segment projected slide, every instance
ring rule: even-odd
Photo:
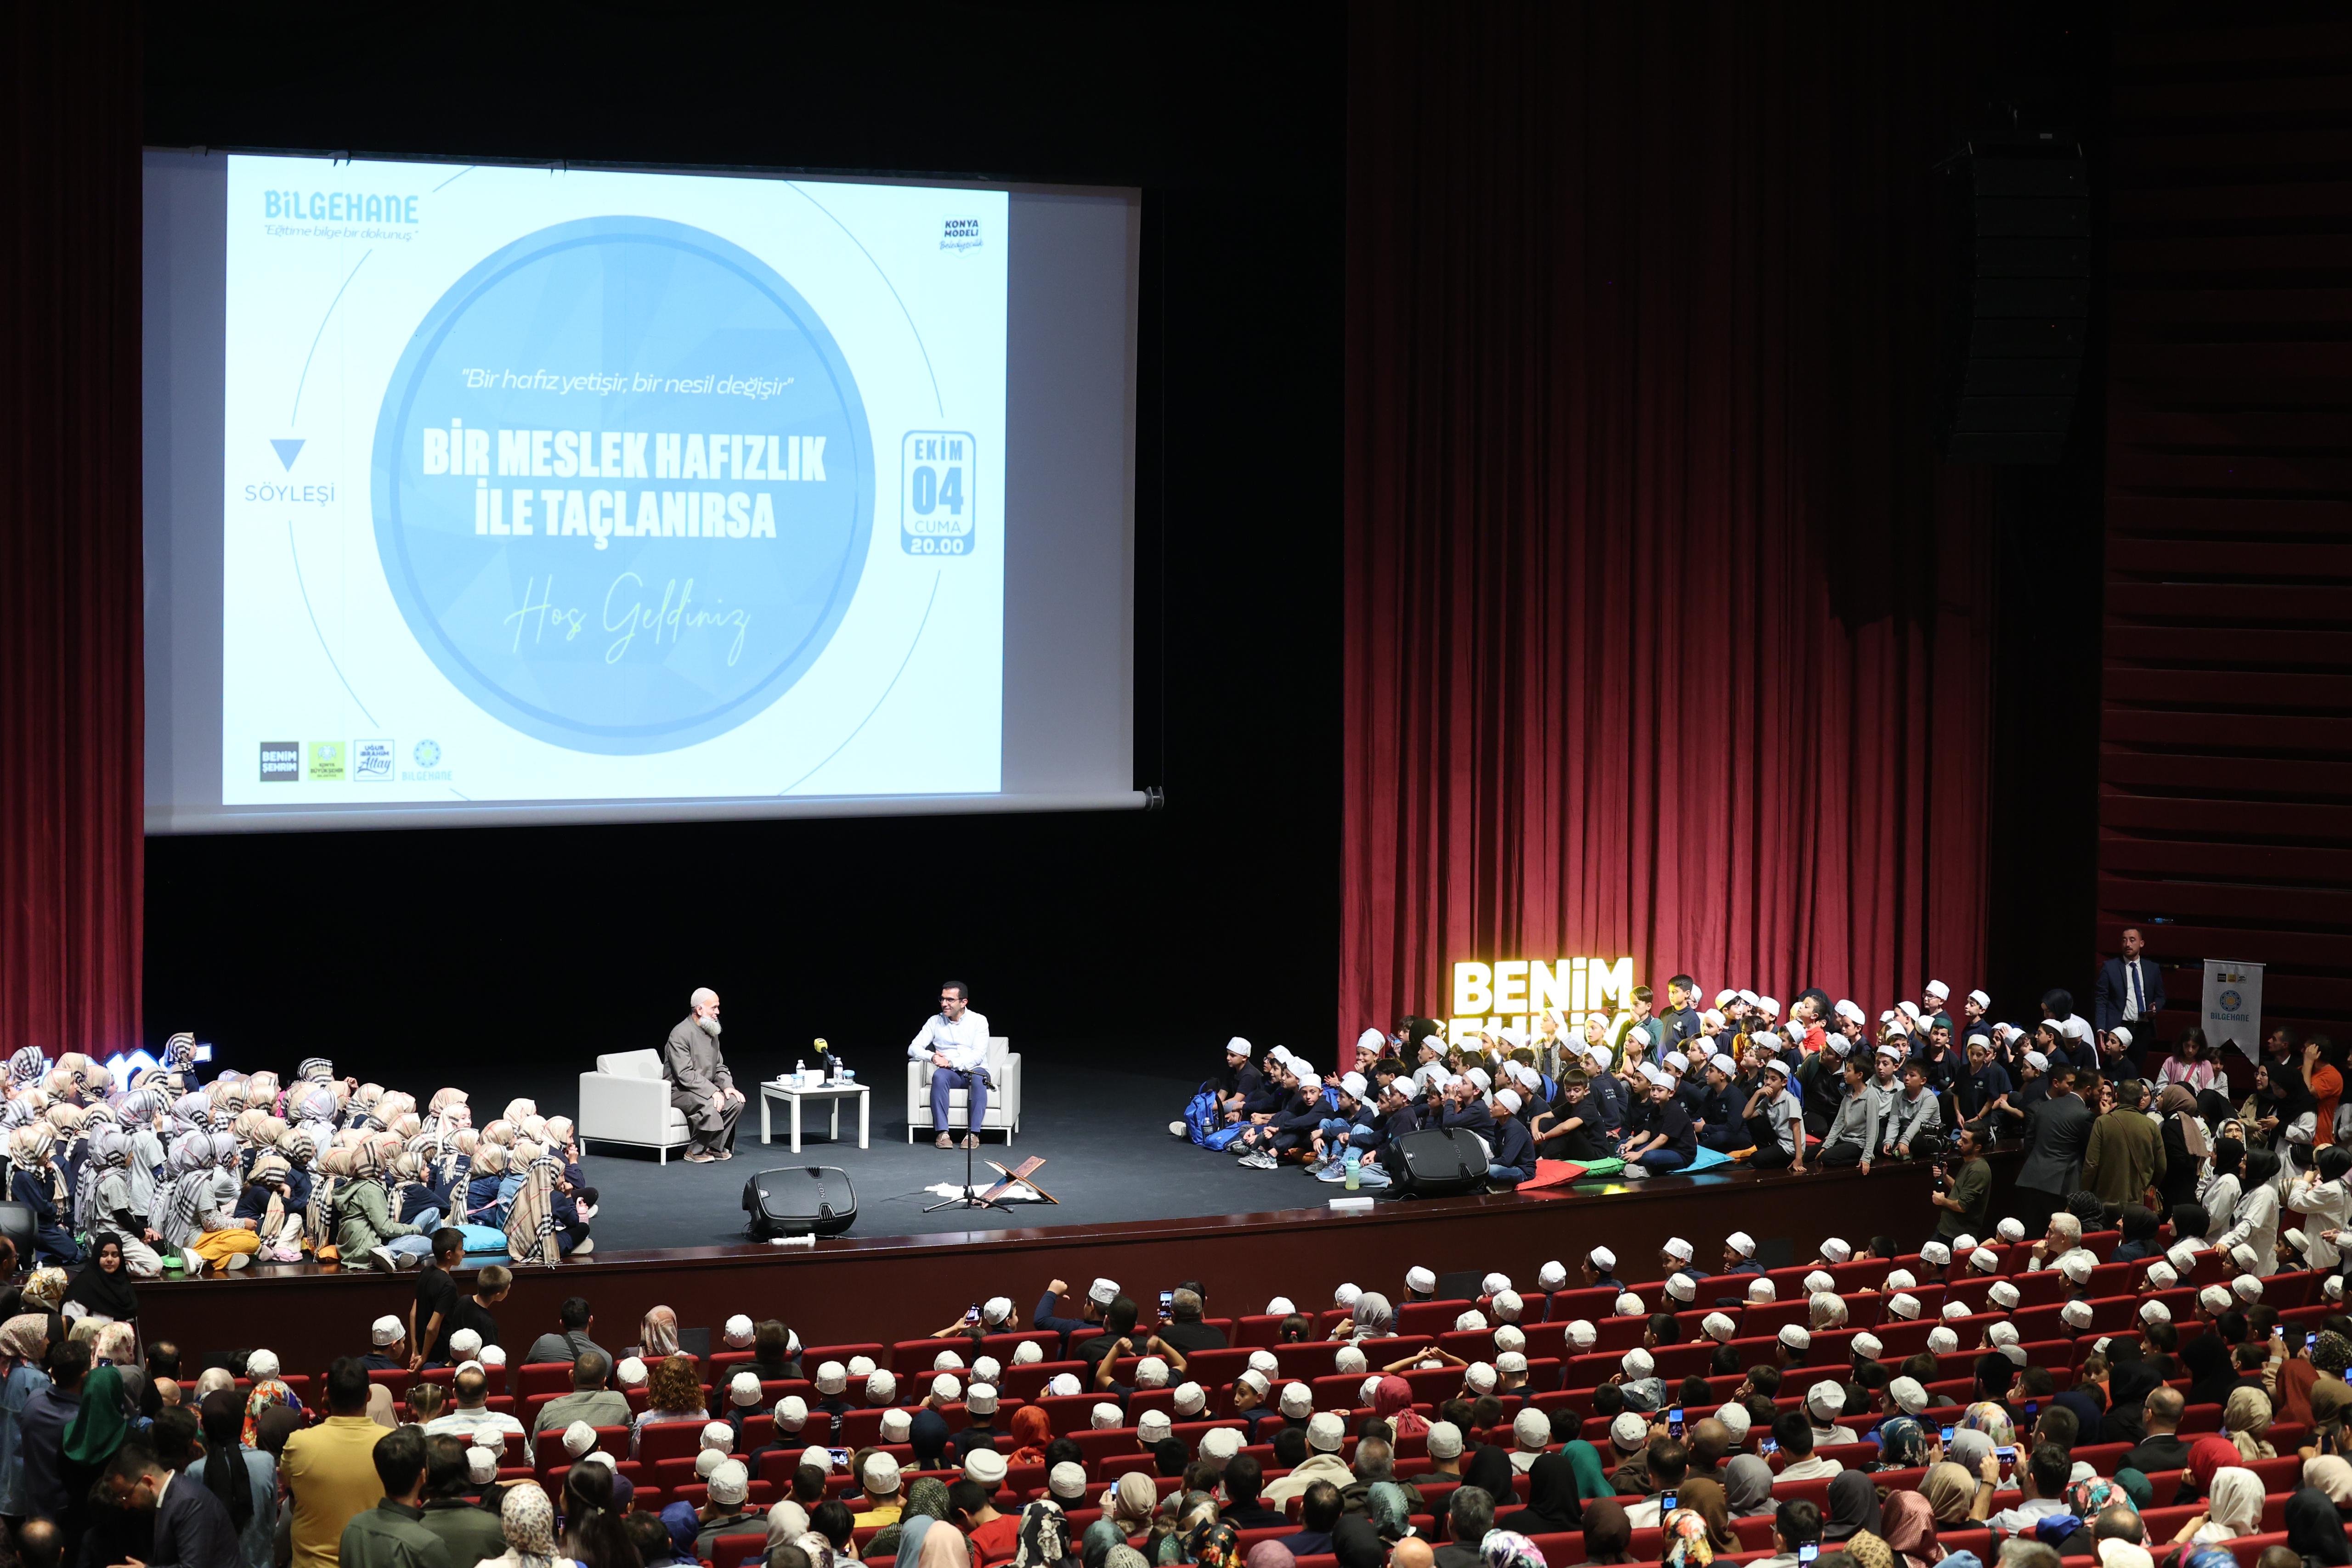
[[[268,805],[986,793],[1002,788],[1007,196],[973,190],[238,156],[229,162],[226,241],[222,684],[222,802]]]

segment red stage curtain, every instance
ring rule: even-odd
[[[1366,6],[1354,14],[1350,66],[1346,404],[1344,898],[1339,1035],[1412,1011],[1444,1012],[1453,959],[1632,953],[1638,975],[1793,993],[1812,983],[1880,1009],[1940,977],[1959,993],[1979,982],[1984,956],[1991,484],[1980,472],[1942,465],[1934,451],[1940,197],[1932,167],[1981,98],[1976,15],[1951,2],[1915,6],[1621,5]]]
[[[140,1042],[143,758],[141,501],[141,260],[140,68],[129,8],[102,4],[13,6],[0,30],[9,138],[0,185],[0,1048],[110,1052]]]

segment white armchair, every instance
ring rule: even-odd
[[[661,1052],[648,1049],[598,1055],[596,1071],[580,1074],[576,1133],[583,1153],[591,1141],[656,1149],[664,1165],[669,1149],[688,1145],[691,1139],[684,1113],[670,1104],[670,1086],[664,1077]]]
[[[991,1036],[988,1040],[986,1061],[992,1082],[982,1132],[1003,1132],[1009,1146],[1018,1130],[1021,1103],[1021,1056],[1009,1051],[1009,1037]],[[930,1078],[933,1069],[929,1061],[909,1060],[906,1062],[908,1140],[912,1144],[918,1132],[933,1133],[930,1107]],[[960,1087],[950,1090],[950,1130],[961,1134],[966,1124],[969,1108],[969,1091]]]

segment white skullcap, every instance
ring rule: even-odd
[[[247,1375],[254,1382],[280,1376],[281,1364],[276,1352],[266,1349],[257,1349],[247,1356]],[[453,1333],[452,1343],[454,1349],[456,1337]],[[475,1339],[478,1348],[478,1334]],[[473,1331],[458,1331],[468,1333]]]
[[[2263,1295],[2263,1281],[2250,1273],[2241,1273],[2231,1281],[2231,1291],[2242,1301],[2251,1304],[2260,1301]]]
[[[900,1479],[900,1468],[896,1458],[884,1451],[868,1454],[864,1466],[862,1479],[865,1489],[873,1495],[891,1495],[897,1493]]]
[[[1255,1395],[1263,1397],[1268,1391],[1270,1385],[1269,1380],[1265,1373],[1255,1368],[1251,1368],[1244,1371],[1236,1380],[1236,1386],[1246,1386]]]
[[[404,1324],[399,1317],[388,1314],[374,1320],[371,1331],[371,1339],[375,1345],[387,1346],[400,1342],[405,1335]]]
[[[1773,1302],[1777,1298],[1777,1287],[1769,1278],[1759,1277],[1750,1281],[1746,1293],[1746,1300],[1752,1304]]]
[[[468,1480],[475,1485],[487,1485],[495,1481],[499,1469],[499,1454],[488,1448],[478,1447],[469,1447],[467,1451]]]
[[[735,1427],[728,1422],[712,1421],[705,1424],[699,1435],[698,1447],[702,1449],[714,1449],[723,1454],[732,1452]]]
[[[1642,1415],[1630,1409],[1620,1413],[1612,1422],[1608,1432],[1612,1445],[1626,1452],[1637,1451],[1647,1443],[1648,1427]]]
[[[1378,1051],[1386,1044],[1386,1038],[1377,1028],[1367,1028],[1360,1033],[1356,1042],[1356,1049],[1360,1051],[1367,1050]]]
[[[1833,1010],[1838,1017],[1857,1024],[1866,1023],[1866,1017],[1862,1009],[1850,999],[1842,998],[1834,1004]]]
[[[1636,1347],[1626,1352],[1621,1359],[1621,1367],[1626,1376],[1637,1379],[1648,1378],[1654,1374],[1654,1360],[1645,1349]]]
[[[734,1374],[729,1383],[729,1396],[732,1405],[748,1408],[761,1404],[763,1396],[760,1380],[756,1373],[745,1371]],[[889,1396],[886,1393],[880,1396],[887,1399]]]
[[[1889,1291],[1904,1291],[1916,1289],[1916,1281],[1909,1270],[1898,1269],[1890,1271],[1883,1285],[1883,1289]]]
[[[1087,1292],[1087,1299],[1099,1306],[1107,1307],[1118,1297],[1118,1282],[1106,1278],[1097,1277],[1091,1284]]]
[[[1455,1423],[1438,1421],[1431,1424],[1426,1434],[1425,1443],[1427,1454],[1433,1458],[1441,1459],[1458,1457],[1463,1449],[1463,1435]]]
[[[1482,1093],[1492,1088],[1492,1079],[1483,1067],[1471,1066],[1466,1068],[1463,1075],[1476,1086]]]
[[[648,1382],[649,1373],[645,1362],[640,1357],[631,1356],[623,1359],[615,1368],[617,1381],[623,1388],[643,1386]]]
[[[483,1343],[478,1333],[469,1328],[454,1331],[448,1337],[448,1344],[452,1356],[459,1363],[476,1359]],[[257,1381],[265,1376],[276,1376],[275,1371],[267,1374],[254,1373],[248,1357],[248,1376]]]
[[[2199,1293],[2199,1302],[2207,1312],[2217,1315],[2229,1311],[2234,1299],[2231,1291],[2225,1287],[2217,1284],[2204,1287]]]
[[[821,1364],[817,1370],[814,1385],[817,1391],[829,1396],[841,1394],[846,1386],[847,1375],[845,1367],[838,1361],[827,1361]]]
[[[1776,998],[1767,996],[1759,996],[1756,1004],[1769,1014],[1777,1016],[1781,1009],[1780,1004]]]
[[[774,1419],[778,1429],[796,1433],[806,1421],[807,1411],[804,1400],[800,1396],[789,1395],[779,1399],[774,1408]]]
[[[2018,1287],[2011,1281],[2001,1280],[1990,1288],[1987,1298],[1990,1302],[2004,1311],[2015,1311],[2021,1301],[2021,1294]]]
[[[992,1491],[1003,1482],[1009,1467],[1006,1457],[986,1448],[976,1448],[967,1454],[963,1466],[965,1479],[980,1483]]]
[[[1354,1283],[1343,1283],[1335,1290],[1333,1299],[1335,1309],[1352,1310],[1360,1300],[1363,1292]]]
[[[1494,1294],[1489,1305],[1497,1320],[1506,1323],[1518,1320],[1525,1305],[1519,1294],[1507,1286]]]
[[[1527,1343],[1524,1332],[1517,1324],[1507,1322],[1497,1326],[1492,1337],[1497,1351],[1524,1351]]]
[[[990,1298],[982,1303],[982,1315],[984,1322],[992,1326],[1000,1325],[1007,1322],[1013,1313],[1013,1304],[1009,1298],[1000,1295]]]
[[[1090,1408],[1089,1424],[1091,1429],[1099,1430],[1116,1429],[1122,1426],[1124,1419],[1123,1413],[1118,1405],[1108,1402],[1098,1402]]]
[[[1528,1369],[1528,1360],[1523,1353],[1516,1351],[1506,1351],[1496,1356],[1495,1368],[1497,1375],[1524,1375]]]
[[[1135,1371],[1136,1385],[1139,1388],[1159,1388],[1167,1386],[1171,1374],[1167,1361],[1156,1355],[1141,1357]]]
[[[1752,1258],[1756,1249],[1756,1244],[1752,1238],[1743,1231],[1734,1231],[1725,1238],[1726,1248],[1744,1258]]]
[[[2289,1228],[2282,1232],[2283,1237],[2297,1254],[2307,1252],[2309,1247],[2308,1239],[2304,1230],[2299,1228]]]
[[[2026,1365],[2029,1358],[2023,1344],[2010,1343],[1994,1347],[1995,1352],[2009,1359],[2014,1365],[2021,1366]]]
[[[1662,1247],[1662,1252],[1678,1262],[1688,1262],[1694,1255],[1694,1249],[1687,1240],[1679,1237],[1669,1237]]]
[[[1492,1392],[1496,1384],[1497,1376],[1496,1368],[1484,1361],[1472,1362],[1465,1370],[1465,1384],[1480,1394]]]
[[[1172,1422],[1170,1415],[1165,1411],[1150,1410],[1143,1413],[1136,1421],[1139,1443],[1153,1445],[1171,1437],[1172,1430]]]
[[[942,1402],[953,1402],[961,1396],[961,1385],[952,1374],[941,1373],[934,1377],[930,1385],[930,1395]]]
[[[1286,1417],[1296,1419],[1307,1416],[1312,1409],[1311,1390],[1306,1383],[1293,1382],[1285,1385],[1279,1399],[1279,1411]]]
[[[1198,1382],[1188,1380],[1172,1390],[1171,1402],[1176,1414],[1191,1416],[1200,1415],[1205,1407],[1205,1391]]]
[[[1074,1374],[1065,1372],[1056,1375],[1049,1380],[1045,1391],[1048,1396],[1066,1397],[1078,1396],[1082,1390],[1079,1381]]]
[[[1405,1281],[1408,1291],[1415,1293],[1425,1294],[1434,1290],[1436,1278],[1433,1270],[1422,1266],[1412,1266],[1405,1272]]]
[[[2166,1260],[2181,1275],[2187,1275],[2194,1270],[2198,1249],[2191,1240],[2184,1239],[2175,1243],[2165,1254]]]
[[[1969,1261],[1971,1268],[1987,1274],[1997,1273],[2000,1265],[2000,1257],[1990,1248],[1979,1247],[1969,1255]]]
[[[752,1343],[755,1333],[753,1321],[747,1315],[739,1313],[729,1316],[724,1325],[723,1333],[726,1343],[734,1348],[740,1348]]]
[[[2087,1301],[2068,1301],[2062,1306],[2060,1314],[2062,1322],[2079,1333],[2090,1327],[2093,1315],[2091,1305]]]
[[[1273,1059],[1287,1063],[1293,1060],[1293,1054],[1286,1046],[1278,1044],[1268,1053]]]
[[[933,1370],[937,1372],[959,1371],[964,1368],[964,1363],[961,1354],[954,1350],[941,1350],[934,1356]]]
[[[1664,1060],[1665,1066],[1676,1073],[1686,1073],[1690,1065],[1689,1059],[1681,1051],[1669,1051]]]
[[[1620,1292],[1613,1308],[1617,1316],[1647,1316],[1647,1308],[1637,1294],[1631,1291]]]
[[[1243,1445],[1243,1433],[1233,1427],[1214,1427],[1202,1435],[1199,1446],[1199,1451],[1202,1457],[1222,1461],[1230,1459],[1238,1453]],[[1082,1467],[1072,1465],[1071,1469],[1079,1469],[1082,1485],[1084,1474]]]
[[[1290,1299],[1285,1296],[1276,1296],[1267,1302],[1263,1315],[1283,1317],[1295,1313],[1297,1310]]]
[[[1336,1411],[1317,1412],[1309,1421],[1307,1432],[1308,1445],[1311,1449],[1326,1453],[1337,1453],[1343,1445],[1346,1430],[1343,1419]]]
[[[1360,1375],[1368,1369],[1368,1358],[1360,1348],[1352,1344],[1343,1344],[1334,1356],[1334,1371],[1336,1375]]]
[[[1806,1405],[1811,1412],[1826,1420],[1831,1419],[1843,1413],[1845,1404],[1844,1391],[1841,1385],[1828,1380],[1812,1385],[1806,1395]]]
[[[1703,1023],[1712,1025],[1719,1030],[1727,1026],[1727,1019],[1719,1007],[1707,1009],[1701,1016]]]
[[[1252,1352],[1248,1358],[1248,1368],[1269,1378],[1279,1372],[1279,1361],[1270,1350],[1258,1349]]]
[[[1808,1295],[1835,1294],[1835,1278],[1825,1270],[1816,1269],[1807,1274],[1803,1281],[1804,1288]]]
[[[1664,1285],[1664,1295],[1687,1306],[1695,1301],[1696,1283],[1689,1275],[1685,1273],[1676,1273],[1669,1276]]]
[[[1884,1352],[1883,1343],[1873,1333],[1866,1330],[1855,1334],[1850,1344],[1852,1354],[1861,1360],[1874,1361],[1880,1358]]]
[[[1369,1083],[1361,1073],[1350,1071],[1342,1075],[1339,1080],[1340,1087],[1351,1097],[1360,1100],[1365,1096]]]
[[[887,1444],[906,1443],[911,1433],[911,1413],[902,1408],[892,1408],[884,1412],[878,1424],[882,1441]]]
[[[969,1387],[966,1394],[967,1409],[973,1415],[991,1415],[997,1409],[999,1402],[998,1391],[992,1385],[982,1382],[974,1382]]]
[[[1980,1245],[1976,1238],[1966,1232],[1953,1238],[1949,1245],[1950,1256],[1963,1258]]]
[[[2058,1270],[2072,1283],[2081,1285],[2088,1281],[2096,1265],[2096,1256],[2086,1249],[2074,1249],[2063,1254],[2058,1260]]]
[[[1570,1322],[1565,1331],[1566,1342],[1580,1351],[1589,1351],[1596,1342],[1597,1334],[1595,1328],[1589,1321],[1580,1319]]]
[[[2145,1283],[2149,1288],[2161,1291],[2174,1288],[2178,1282],[2178,1274],[2168,1262],[2160,1260],[2150,1264],[2146,1271]]]
[[[1253,1048],[1248,1040],[1243,1037],[1235,1036],[1229,1039],[1225,1051],[1226,1054],[1247,1058],[1252,1052]]]
[[[730,1458],[711,1472],[708,1483],[708,1494],[710,1501],[730,1507],[741,1504],[748,1495],[750,1480],[748,1469],[740,1460]]]
[[[1661,1068],[1645,1061],[1639,1064],[1639,1071],[1645,1081],[1654,1087],[1669,1087],[1673,1082]]]
[[[1475,1332],[1486,1329],[1488,1325],[1483,1314],[1473,1308],[1459,1314],[1454,1324],[1454,1332]]]
[[[2341,1301],[2344,1290],[2343,1280],[2341,1274],[2328,1275],[2322,1283],[2323,1293],[2328,1301]]]
[[[1727,1343],[1737,1337],[1737,1324],[1731,1317],[1720,1312],[1707,1313],[1701,1324],[1702,1334],[1721,1343]]]
[[[574,1420],[562,1429],[561,1442],[567,1454],[575,1460],[594,1447],[596,1440],[595,1429],[583,1420]]]
[[[1989,1009],[1990,999],[1988,993],[1979,988],[1975,988],[1967,993],[1967,1000],[1974,1002],[1981,1009]]]
[[[1810,1349],[1811,1339],[1810,1331],[1801,1325],[1792,1323],[1784,1325],[1778,1332],[1777,1338],[1781,1344],[1791,1350],[1801,1352]]]
[[[870,1356],[860,1354],[849,1357],[846,1367],[849,1376],[854,1380],[867,1377],[877,1368],[877,1363]]]
[[[1497,1271],[1490,1271],[1485,1275],[1481,1281],[1480,1293],[1490,1297],[1511,1289],[1512,1282],[1507,1275]]]
[[[1899,1292],[1888,1300],[1887,1310],[1889,1316],[1908,1320],[1916,1320],[1920,1314],[1922,1304],[1917,1297],[1906,1292]]]
[[[972,1381],[993,1384],[1000,1382],[1003,1368],[999,1361],[993,1356],[982,1355],[975,1358],[971,1370]]]
[[[1916,1379],[1906,1376],[1894,1378],[1887,1390],[1900,1410],[1906,1415],[1916,1416],[1927,1408],[1928,1396],[1923,1385]]]
[[[1588,1259],[1594,1267],[1604,1273],[1614,1270],[1616,1260],[1613,1251],[1605,1247],[1594,1247],[1588,1253]]]
[[[1934,997],[1940,1000],[1948,998],[1949,988],[1942,981],[1931,979],[1924,988],[1923,994]]]
[[[1852,1255],[1852,1249],[1849,1244],[1841,1239],[1832,1237],[1823,1240],[1821,1249],[1821,1256],[1832,1264],[1840,1264],[1849,1260]]]
[[[1370,1405],[1381,1379],[1381,1374],[1365,1376],[1359,1387],[1359,1404],[1368,1406]]]
[[[2050,1064],[2048,1055],[2037,1050],[2030,1049],[2024,1052],[2024,1060],[2027,1065],[2039,1071],[2046,1071]]]
[[[479,1359],[486,1369],[502,1368],[508,1364],[508,1354],[502,1346],[493,1343],[484,1345],[480,1353]]]
[[[1745,1406],[1736,1402],[1727,1402],[1715,1412],[1715,1418],[1725,1426],[1735,1445],[1744,1444],[1752,1425],[1752,1418]]]
[[[1966,1318],[1971,1315],[1968,1302],[1955,1299],[1948,1299],[1942,1304],[1941,1316],[1947,1322]]]
[[[2168,1305],[2160,1301],[2149,1300],[2141,1304],[2138,1315],[2143,1322],[2170,1322],[2171,1315]]]
[[[1930,1352],[1940,1356],[1956,1353],[1959,1347],[1958,1336],[1955,1331],[1948,1326],[1939,1324],[1930,1330],[1927,1339],[1927,1346]]]

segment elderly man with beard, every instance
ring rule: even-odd
[[[707,1163],[731,1158],[734,1126],[745,1104],[745,1096],[736,1089],[719,1046],[720,1002],[717,992],[701,987],[692,993],[690,1015],[670,1031],[664,1052],[664,1075],[671,1085],[671,1103],[684,1114],[690,1132],[688,1163]]]

